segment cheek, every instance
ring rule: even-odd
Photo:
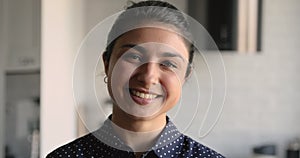
[[[163,84],[162,82],[164,88],[167,93],[167,99],[166,101],[171,103],[172,104],[176,104],[178,100],[179,100],[181,95],[182,87],[183,82],[182,81],[177,75],[173,74],[174,75],[169,75],[164,77],[163,82]]]
[[[109,73],[108,78],[109,80],[107,86],[108,84],[108,89],[111,97],[115,100],[119,98],[119,99],[124,97],[125,93],[124,92],[124,88],[128,88],[130,76],[134,70],[133,67],[131,67],[127,64],[120,61],[115,64],[113,62],[109,67]]]
[[[128,82],[130,78],[130,77],[133,73],[135,70],[137,68],[125,62],[120,61],[115,64],[110,66],[109,73],[110,78],[112,82],[112,85],[123,84]]]

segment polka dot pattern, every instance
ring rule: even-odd
[[[126,145],[113,131],[110,120],[109,119],[104,122],[102,127],[94,132],[88,134],[82,137],[77,139],[72,142],[60,147],[49,154],[48,154],[46,158],[135,158],[135,155],[131,148]],[[155,145],[148,151],[143,154],[141,158],[224,158],[224,156],[201,144],[195,141],[191,138],[179,132],[175,125],[167,118],[167,124],[157,141]]]

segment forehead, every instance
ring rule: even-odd
[[[154,43],[153,47],[147,47],[146,49],[157,48],[159,48],[155,46],[165,45],[163,46],[168,47],[174,50],[182,56],[183,58],[188,59],[189,56],[188,49],[187,45],[185,41],[180,35],[173,31],[165,29],[160,28],[148,27],[143,27],[145,28],[140,28],[132,30],[128,32],[123,35],[116,41],[115,48],[120,48],[124,45],[129,44],[138,45],[142,45],[145,43]],[[157,45],[154,44],[157,43]]]

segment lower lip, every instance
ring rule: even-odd
[[[155,99],[156,98],[152,99],[141,98],[134,95],[130,94],[132,99],[138,104],[141,105],[147,105],[151,103],[155,100]]]

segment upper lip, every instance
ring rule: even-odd
[[[130,88],[128,89],[133,90],[147,94],[158,95],[158,96],[162,94],[159,94],[155,92],[148,90],[150,89],[140,88]]]

